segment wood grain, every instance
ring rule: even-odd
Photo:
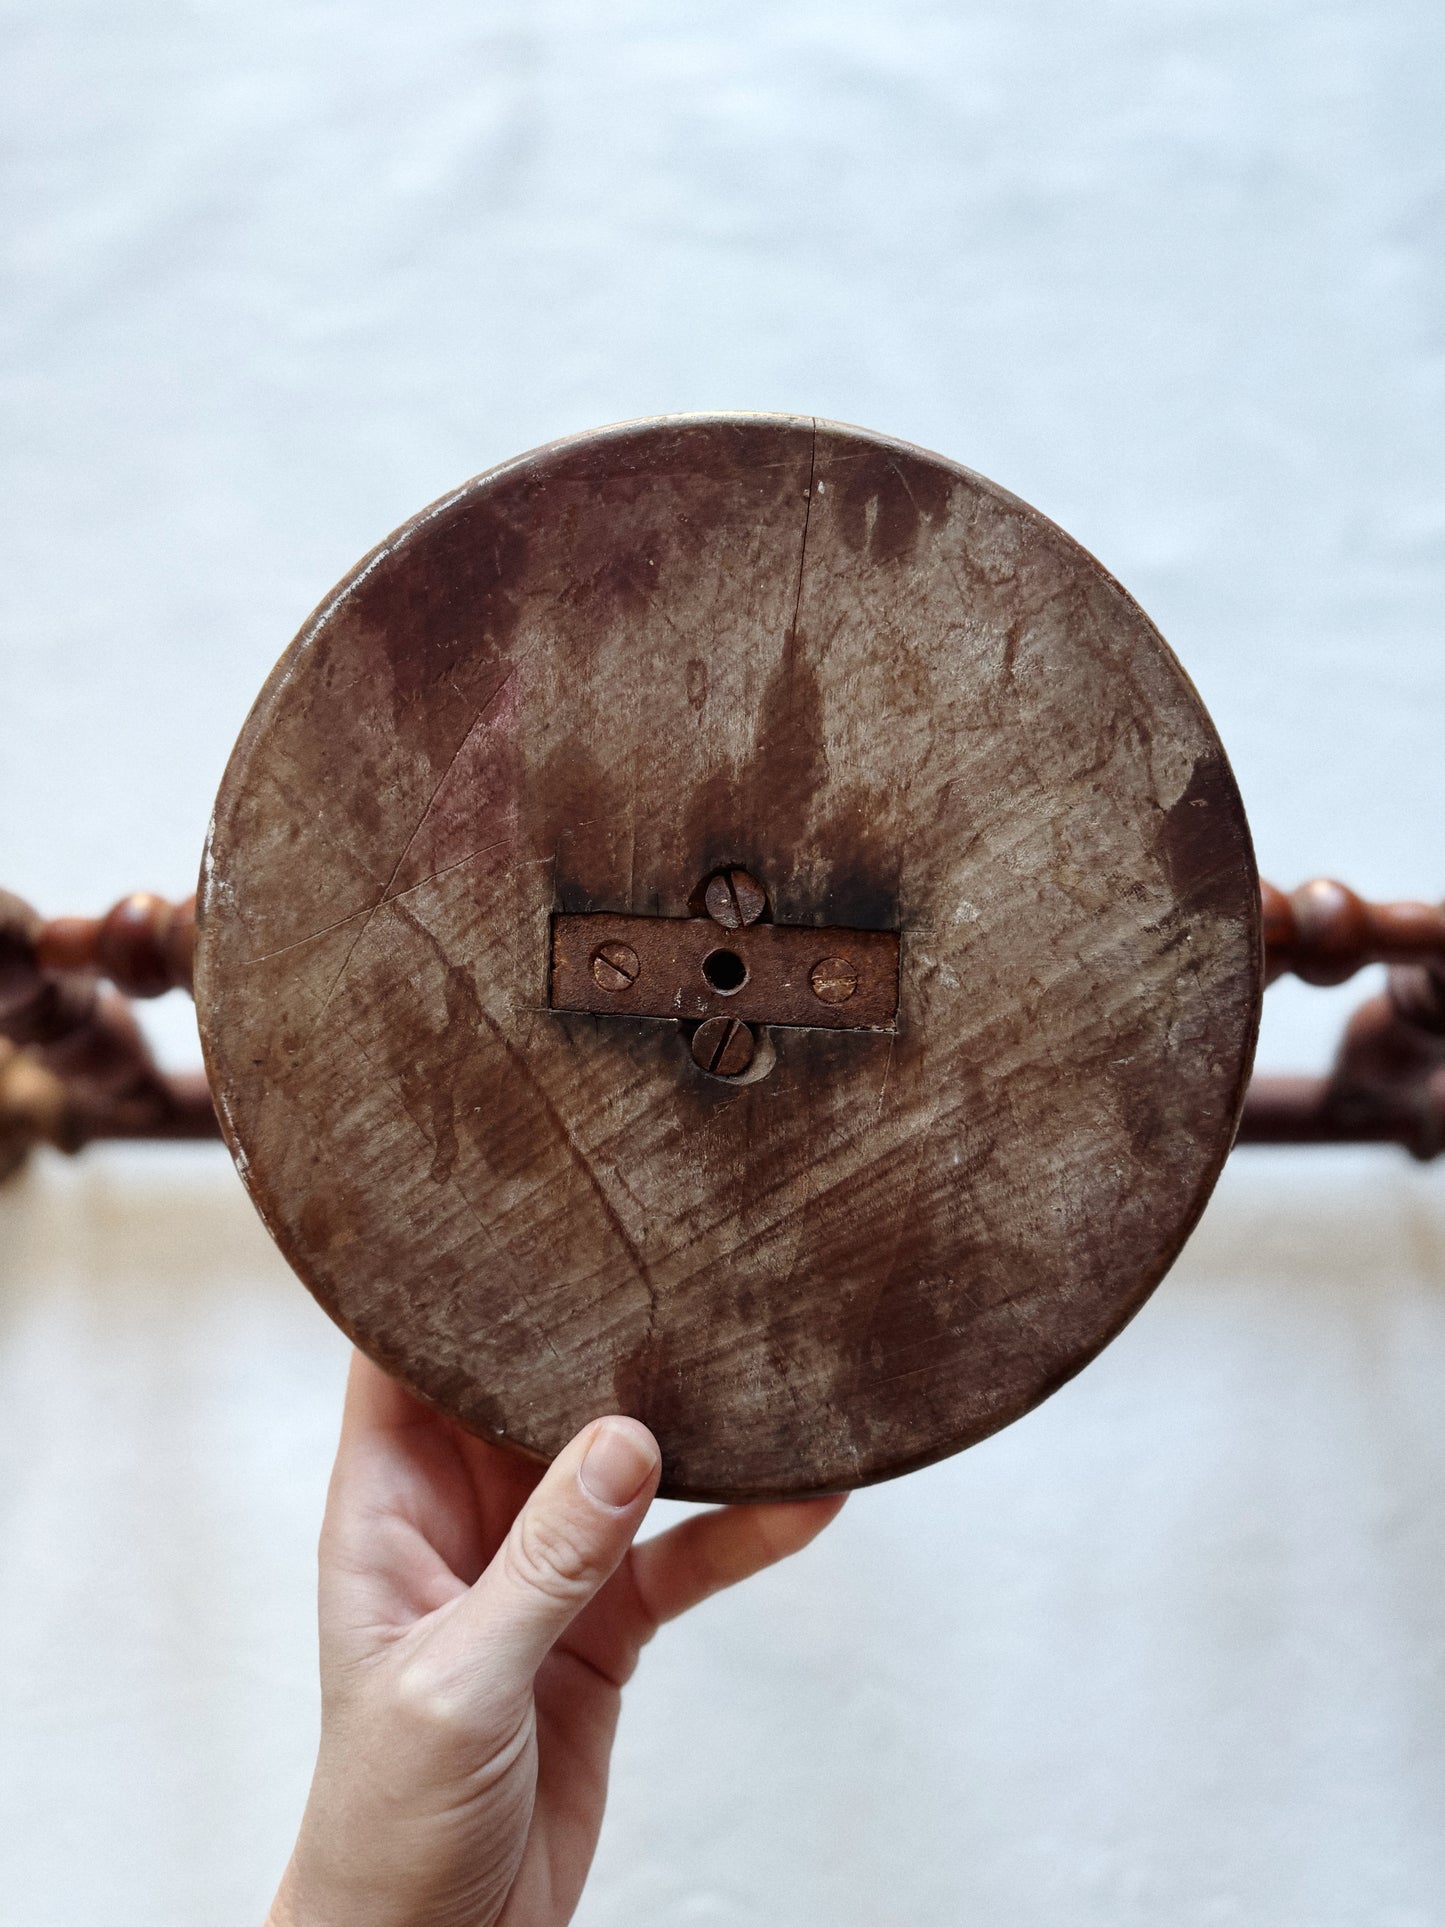
[[[1188,679],[1139,608],[1094,560],[1038,513],[975,474],[904,444],[808,418],[737,416],[648,421],[553,444],[466,485],[389,538],[320,608],[279,663],[243,731],[220,793],[202,873],[195,993],[222,1126],[264,1220],[319,1301],[370,1355],[476,1432],[547,1457],[595,1413],[636,1413],[660,1436],[668,1494],[714,1499],[831,1491],[897,1474],[974,1442],[1026,1411],[1091,1359],[1154,1290],[1205,1203],[1235,1132],[1262,993],[1259,887],[1244,815],[1221,745]],[[547,1009],[549,919],[559,911],[685,917],[699,878],[733,864],[761,880],[780,923],[901,932],[898,1033],[774,1030],[767,1074],[723,1081],[697,1069],[675,1024]]]

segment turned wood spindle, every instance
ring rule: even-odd
[[[43,925],[36,939],[36,957],[42,971],[92,973],[106,978],[128,997],[152,998],[175,988],[191,989],[195,941],[195,899],[173,904],[150,892],[136,892],[120,900],[102,918],[60,917]]]
[[[1315,879],[1287,894],[1270,883],[1260,882],[1268,983],[1289,971],[1314,986],[1332,986],[1343,982],[1370,963],[1445,965],[1445,906],[1412,901],[1371,903],[1337,880]]]
[[[217,1126],[204,1073],[169,1076],[157,1067],[127,999],[189,985],[194,941],[194,903],[172,905],[144,892],[127,897],[100,919],[64,918],[46,922],[24,901],[4,891],[0,896],[0,1177],[17,1168],[33,1144],[43,1141],[70,1153],[101,1137],[191,1138],[216,1136]]]
[[[1268,982],[1289,969],[1311,984],[1332,986],[1371,962],[1391,963],[1385,992],[1364,1002],[1352,1015],[1329,1073],[1325,1077],[1255,1076],[1240,1120],[1239,1143],[1396,1142],[1422,1161],[1445,1152],[1445,908],[1414,902],[1370,904],[1338,882],[1320,879],[1287,895],[1267,883],[1261,885]]]
[[[174,904],[150,892],[130,893],[100,918],[62,917],[46,921],[20,899],[0,891],[0,1176],[9,1175],[36,1141],[70,1152],[103,1137],[207,1137],[217,1130],[204,1073],[167,1077],[155,1064],[125,1000],[191,987],[195,940],[195,900]],[[1260,882],[1267,983],[1290,971],[1314,986],[1336,985],[1374,961],[1392,963],[1386,993],[1363,1005],[1349,1024],[1334,1066],[1326,1077],[1257,1076],[1251,1086],[1238,1134],[1241,1143],[1397,1142],[1421,1159],[1445,1149],[1445,907],[1418,902],[1371,903],[1338,881],[1321,877],[1289,893]]]

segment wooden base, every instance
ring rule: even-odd
[[[1120,585],[1044,517],[973,473],[905,445],[807,418],[738,416],[646,422],[553,445],[464,487],[387,540],[324,604],[279,664],[243,733],[219,796],[200,898],[196,994],[212,1089],[241,1172],[283,1251],[328,1310],[384,1366],[475,1431],[544,1457],[598,1411],[635,1412],[660,1435],[669,1494],[726,1499],[838,1489],[892,1475],[969,1444],[1024,1412],[1093,1357],[1157,1285],[1202,1208],[1234,1137],[1262,992],[1258,884],[1241,804],[1215,731],[1178,663]],[[548,971],[554,917],[686,918],[706,877],[739,870],[758,880],[778,926],[898,935],[898,1009],[887,1030],[762,1026],[759,1054],[739,1077],[717,1076],[672,1020],[551,1008]],[[832,956],[816,960],[829,995],[843,982]]]

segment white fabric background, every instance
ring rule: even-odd
[[[1237,766],[1266,874],[1287,885],[1326,869],[1376,893],[1440,893],[1445,812],[1444,13],[1424,0],[953,0],[588,4],[9,0],[0,13],[4,284],[0,315],[0,880],[50,911],[96,909],[138,885],[187,892],[223,760],[270,663],[323,592],[383,533],[464,476],[552,435],[627,415],[722,405],[814,411],[911,437],[994,475],[1084,539],[1150,610],[1198,682]],[[1037,1923],[1433,1927],[1445,1920],[1444,1179],[1388,1154],[1242,1154],[1181,1268],[1109,1355],[1035,1417],[961,1460],[859,1498],[812,1554],[658,1644],[630,1702],[588,1923]],[[314,1711],[310,1550],[336,1414],[342,1345],[269,1251],[219,1154],[153,1151],[45,1165],[0,1201],[0,1917],[23,1927],[257,1920],[286,1849],[306,1777]],[[1272,991],[1261,1062],[1310,1067],[1364,986],[1328,993]],[[169,1058],[194,1061],[194,1028],[179,1002],[155,1016]]]

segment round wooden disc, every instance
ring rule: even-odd
[[[473,1432],[549,1457],[593,1415],[627,1411],[658,1433],[670,1495],[713,1498],[815,1493],[895,1475],[979,1440],[1059,1387],[1116,1333],[1156,1286],[1198,1216],[1233,1140],[1262,991],[1257,877],[1241,802],[1217,736],[1190,682],[1141,610],[1090,556],[1033,509],[971,472],[892,440],[802,417],[734,416],[647,421],[556,443],[466,485],[383,543],[325,602],[279,663],[245,727],[220,792],[202,879],[196,992],[211,1083],[229,1141],[260,1212],[303,1281],[363,1350]],[[549,1009],[549,920],[560,911],[686,917],[707,874],[732,863],[763,882],[778,923],[900,931],[901,987],[896,1033],[774,1028],[747,1075],[727,1081],[698,1068],[678,1023]]]

